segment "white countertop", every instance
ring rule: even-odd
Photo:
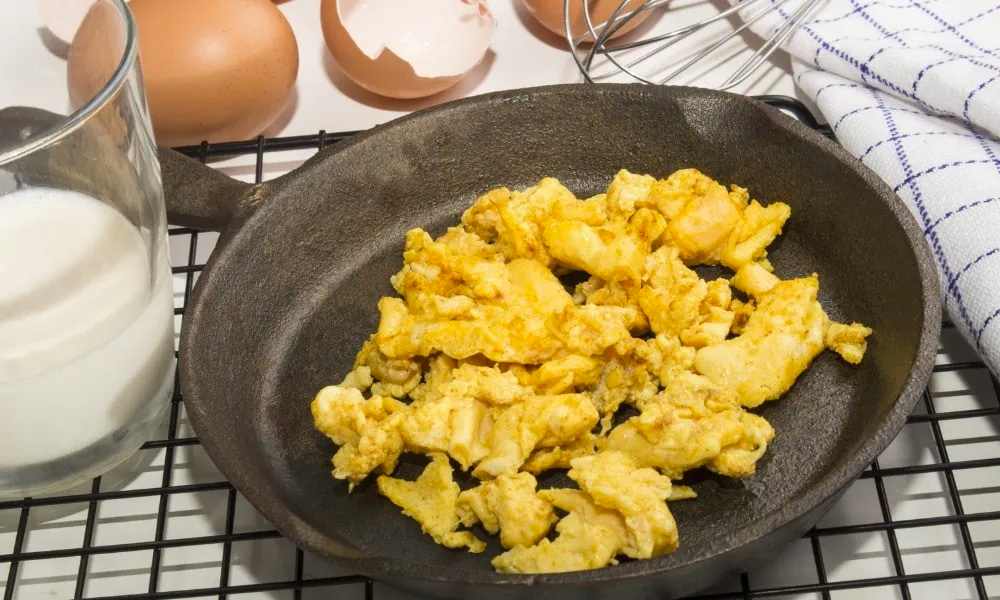
[[[318,0],[292,0],[279,5],[292,24],[299,42],[300,52],[300,71],[298,83],[298,101],[285,122],[271,131],[278,135],[313,133],[319,129],[346,130],[366,128],[410,111],[455,98],[505,89],[580,81],[580,75],[562,40],[537,25],[532,16],[526,13],[517,0],[491,0],[489,4],[496,16],[497,26],[493,49],[476,69],[455,88],[428,100],[406,101],[384,99],[361,89],[341,75],[326,49],[318,22]],[[780,56],[737,92],[757,94],[770,93],[793,94],[793,89],[786,57]],[[704,15],[715,14],[720,3],[702,0],[683,0],[674,6],[689,6],[682,11],[683,22],[669,14],[650,17],[657,22],[642,26],[644,31],[666,30]],[[753,37],[749,35],[720,52],[714,63],[725,57]],[[703,73],[692,82],[709,80],[711,73]]]
[[[414,100],[397,100],[380,97],[357,86],[341,73],[326,48],[319,22],[319,0],[290,0],[279,5],[293,27],[299,44],[300,67],[294,99],[288,109],[264,134],[271,136],[313,134],[322,129],[329,132],[365,129],[419,109],[458,98],[512,88],[579,82],[582,78],[562,39],[539,26],[517,0],[489,0],[498,25],[492,48],[483,61],[455,87],[430,98]],[[676,83],[708,86],[733,70],[761,41],[745,31]],[[678,0],[670,12],[652,16],[638,30],[644,34],[655,34],[716,14],[726,0]],[[746,83],[731,91],[748,94],[776,94],[795,95],[788,55],[778,52]],[[308,153],[287,152],[280,161],[265,166],[265,180],[280,175],[302,160]],[[253,180],[252,162],[245,158],[216,164],[232,176],[248,181]],[[727,23],[720,23],[710,34],[732,31]],[[686,56],[689,47],[678,49],[676,56]],[[626,76],[616,81],[629,81]]]
[[[516,87],[580,81],[574,65],[557,38],[535,26],[512,0],[491,0],[498,23],[493,49],[487,60],[456,88],[434,99],[409,102],[381,99],[363,91],[340,75],[325,49],[318,22],[319,0],[292,0],[279,5],[292,24],[300,44],[300,69],[294,105],[266,134],[272,136],[363,129],[424,106],[461,96]],[[825,537],[820,540],[830,580],[843,581],[893,575],[886,533],[876,530],[867,533]],[[289,580],[295,578],[296,554],[291,544],[277,537],[234,542],[228,586]],[[898,534],[907,573],[968,568],[955,525],[901,529]],[[160,591],[219,587],[223,544],[205,543],[164,551],[159,586]],[[91,560],[84,597],[145,593],[149,582],[150,550],[96,555]],[[895,520],[952,514],[944,475],[935,472],[886,478],[886,493]],[[100,502],[94,545],[152,541],[158,500],[157,496]],[[172,495],[165,532],[168,539],[216,535],[225,531],[226,490]],[[15,599],[72,597],[80,559],[72,557],[24,562],[20,567]],[[71,505],[63,510],[34,510],[25,551],[80,547],[87,505]],[[982,369],[937,373],[932,389],[938,411],[995,406],[988,377]],[[768,567],[749,574],[752,589],[817,582],[817,573],[809,540],[800,540],[775,557]],[[985,418],[941,423],[953,460],[999,455],[1000,441],[996,420]],[[883,522],[872,478],[856,482],[820,525],[827,526]],[[881,459],[882,468],[937,462],[928,425],[909,425]],[[30,83],[17,94],[36,98],[41,106],[63,97],[60,77],[29,77],[39,66],[18,61],[14,52],[0,53],[0,71]],[[1000,510],[1000,494],[995,486],[996,471],[972,469],[957,473],[967,512]],[[173,485],[222,480],[199,445],[176,450]],[[134,465],[106,478],[124,477],[126,489],[155,488],[162,482],[164,451],[143,451]],[[739,92],[794,95],[787,57],[777,56]],[[7,0],[0,9],[0,20],[21,19],[25,26],[4,45],[9,49],[37,40],[37,15],[31,0]],[[910,585],[911,597],[932,600],[974,598],[971,581],[961,579]],[[1000,565],[1000,530],[994,522],[972,524],[978,555],[982,565]],[[723,0],[683,0],[674,6],[688,8],[662,17],[652,30],[669,28],[682,21],[717,12]],[[270,525],[237,496],[235,532],[270,531]],[[939,363],[975,359],[971,351],[952,329],[945,334]],[[265,179],[292,169],[312,152],[290,151],[267,157]],[[842,599],[901,598],[898,585],[833,592],[830,597]],[[11,551],[18,511],[0,511],[0,555]],[[304,597],[363,598],[363,586],[304,589]],[[245,157],[214,164],[236,178],[253,180],[252,158]],[[321,559],[305,556],[303,570],[306,579],[344,573]],[[173,264],[188,265],[188,235],[171,238]],[[214,234],[201,234],[194,263],[205,263],[214,242]],[[242,594],[239,598],[292,599],[291,590]],[[709,63],[693,82],[706,82],[719,75]],[[176,275],[177,306],[182,305],[185,275]],[[375,598],[399,598],[397,593],[377,585]],[[740,590],[738,579],[723,584],[718,591]],[[7,565],[0,563],[0,589],[6,585]],[[182,417],[179,437],[194,435]],[[797,594],[782,598],[819,599],[820,594]],[[715,63],[733,60],[729,51],[716,56]],[[987,589],[1000,596],[1000,582]],[[738,44],[756,43],[746,36]]]

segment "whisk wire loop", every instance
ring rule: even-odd
[[[595,24],[590,8],[590,0],[564,0],[564,30],[565,38],[575,62],[586,82],[602,81],[624,74],[634,80],[648,84],[664,84],[669,83],[717,51],[754,24],[785,6],[791,0],[740,0],[728,8],[698,22],[684,25],[664,33],[612,44],[611,40],[616,33],[641,14],[666,7],[671,0],[645,0],[640,6],[629,8],[630,0],[621,0],[605,21]],[[763,43],[715,87],[721,90],[731,89],[743,83],[766,62],[768,58],[800,28],[823,0],[799,0],[798,6],[792,11],[781,11],[782,21],[770,31]],[[638,67],[650,63],[654,57],[664,55],[666,50],[720,22],[734,15],[741,16],[741,23],[705,42],[689,55],[679,60],[679,64],[650,69],[648,73],[641,73]],[[572,5],[579,1],[586,30],[582,34],[574,35],[572,25]],[[603,70],[595,70],[595,61],[602,63]]]

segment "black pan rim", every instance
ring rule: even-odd
[[[713,96],[725,101],[750,103],[772,125],[784,129],[859,175],[895,216],[909,242],[920,279],[924,308],[919,346],[906,383],[893,406],[873,435],[847,460],[839,471],[814,482],[796,499],[730,533],[718,548],[678,564],[669,564],[669,555],[590,571],[537,575],[523,575],[449,570],[440,566],[375,557],[346,557],[316,542],[324,537],[290,513],[275,497],[254,488],[245,478],[237,458],[214,442],[206,413],[199,407],[196,368],[183,358],[193,351],[203,310],[203,298],[213,286],[216,266],[224,263],[230,249],[240,243],[248,229],[235,224],[225,231],[194,291],[188,316],[183,321],[180,344],[181,382],[189,417],[208,454],[239,491],[284,535],[309,550],[328,557],[373,578],[398,578],[430,583],[500,586],[557,585],[620,581],[689,568],[734,551],[802,517],[831,499],[855,479],[897,435],[920,397],[932,371],[940,328],[941,314],[940,285],[931,252],[916,221],[903,203],[880,178],[831,140],[774,109],[745,96],[697,88],[674,86],[665,87],[636,84],[563,84],[497,92],[450,102],[395,119],[337,144],[335,156],[402,123],[475,105],[523,100],[530,96],[603,94],[656,95],[672,99],[689,96]],[[317,168],[332,155],[312,157],[294,172],[262,185],[278,187],[297,173]],[[247,217],[246,223],[260,218],[270,209],[266,206]]]

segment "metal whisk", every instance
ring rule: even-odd
[[[641,39],[611,44],[611,36],[627,23],[642,13],[665,7],[670,0],[645,0],[639,8],[626,10],[630,0],[622,0],[605,22],[592,23],[588,0],[564,0],[564,29],[567,43],[586,82],[595,82],[609,79],[623,73],[640,82],[651,84],[666,84],[724,46],[728,42],[762,18],[779,10],[791,0],[743,0],[709,18],[660,34]],[[792,4],[795,10],[780,12],[784,20],[756,50],[715,88],[722,90],[730,89],[747,80],[808,18],[822,0],[799,0]],[[678,61],[668,65],[650,60],[683,41],[738,13],[743,22],[731,31],[709,38]],[[578,37],[573,36],[571,25],[571,5],[574,1],[579,3],[588,30]]]

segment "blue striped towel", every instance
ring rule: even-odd
[[[992,0],[825,0],[785,45],[792,56],[795,81],[831,125],[840,143],[887,182],[911,209],[930,244],[938,266],[948,315],[996,375],[1000,373],[1000,2]],[[766,34],[784,21],[776,14],[753,25],[757,34]],[[777,12],[790,16],[803,0],[767,0],[779,5]]]

